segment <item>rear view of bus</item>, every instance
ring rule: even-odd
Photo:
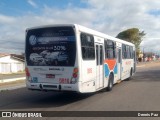
[[[78,85],[76,86],[77,81],[78,77],[78,71],[76,59],[76,41],[75,30],[74,32],[75,27],[70,25],[66,26],[55,26],[31,28],[26,30],[26,44],[25,48],[26,68],[26,78],[27,76],[26,84],[28,88],[28,89],[35,90],[56,90],[61,91],[59,90],[74,91],[78,91]]]

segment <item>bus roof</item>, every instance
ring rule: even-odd
[[[83,32],[90,34],[96,35],[96,36],[105,38],[106,39],[114,40],[114,41],[129,45],[134,46],[134,44],[130,42],[128,42],[124,40],[113,37],[108,35],[101,32],[99,32],[95,30],[85,27],[81,25],[75,24],[54,24],[50,25],[46,25],[34,27],[28,28],[27,27],[26,31],[33,29],[43,28],[48,27],[56,27],[65,26],[69,26],[74,27],[80,31]]]
[[[117,42],[118,42],[129,45],[134,46],[134,44],[130,42],[128,42],[124,40],[113,37],[108,35],[94,30],[80,25],[77,25],[79,30],[83,32],[95,35],[99,37],[104,37],[102,38],[113,40]]]
[[[28,28],[25,30],[30,30],[35,29],[49,27],[57,27],[66,26],[70,26],[75,27],[77,25],[75,24],[53,24],[49,25],[45,25],[33,27]]]

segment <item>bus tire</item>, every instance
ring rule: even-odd
[[[129,78],[127,78],[128,81],[131,80],[133,72],[131,71],[133,71],[131,67],[130,74]]]
[[[108,82],[107,91],[111,91],[113,87],[113,81],[114,77],[113,79],[113,74],[110,74]]]

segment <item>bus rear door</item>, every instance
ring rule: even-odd
[[[104,74],[103,71],[104,73],[103,66],[103,58],[104,60],[103,53],[103,45],[101,44],[96,43],[96,89],[102,88],[104,84],[104,80],[103,82],[104,79],[103,74]]]

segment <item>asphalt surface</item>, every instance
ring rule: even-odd
[[[0,110],[3,111],[40,111],[160,111],[160,63],[154,63],[150,64],[142,64],[137,67],[137,72],[134,76],[131,81],[124,81],[120,83],[115,85],[112,91],[110,92],[101,91],[93,94],[86,94],[66,93],[46,92],[34,91],[30,91],[25,88],[15,89],[17,90],[6,91],[0,92]],[[145,120],[160,120],[160,117],[156,118],[146,118],[142,117],[130,118],[120,117],[122,118],[117,118],[107,117],[109,118],[101,117],[100,118],[94,117],[88,117],[83,119],[89,119],[95,120],[99,119],[108,120]],[[83,118],[77,117],[79,118],[73,117],[69,118],[61,117],[55,118],[53,119],[64,119],[62,120],[71,119],[81,119]],[[40,118],[49,120],[54,118],[48,118]],[[32,118],[27,118],[30,119]]]

